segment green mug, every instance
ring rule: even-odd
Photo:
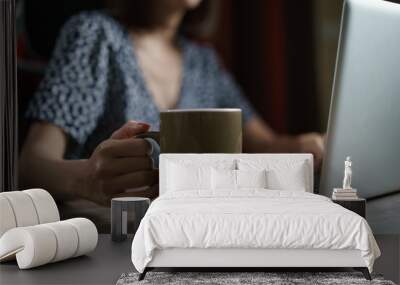
[[[141,138],[152,138],[159,144],[161,153],[242,153],[242,114],[240,109],[178,109],[165,111],[160,113],[160,132],[148,132],[135,136]]]

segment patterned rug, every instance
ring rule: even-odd
[[[117,285],[134,285],[138,284],[142,285],[151,284],[164,285],[162,284],[180,285],[189,284],[238,285],[255,284],[278,285],[316,284],[341,285],[356,285],[360,284],[377,285],[396,285],[392,281],[384,280],[382,276],[378,275],[372,275],[373,281],[366,280],[360,272],[320,272],[316,273],[308,272],[281,272],[277,273],[273,272],[148,272],[144,280],[138,282],[138,273],[133,273],[123,274],[117,282]]]

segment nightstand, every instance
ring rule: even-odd
[[[352,211],[365,218],[366,214],[366,200],[362,198],[360,198],[356,200],[340,200],[332,199],[333,202],[338,204],[347,209]]]

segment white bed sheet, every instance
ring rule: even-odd
[[[358,249],[371,273],[374,261],[381,254],[366,219],[334,203],[326,197],[306,192],[249,189],[223,194],[219,197],[205,195],[200,197],[197,191],[186,191],[178,194],[174,192],[162,195],[153,202],[142,221],[132,243],[132,261],[136,269],[141,273],[152,259],[155,249],[178,248],[253,248],[292,249]]]

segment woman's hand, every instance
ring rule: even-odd
[[[152,186],[158,182],[158,171],[152,169],[152,161],[149,155],[150,145],[146,140],[134,138],[135,135],[148,131],[150,125],[133,121],[129,121],[122,127],[112,134],[109,139],[100,143],[86,163],[81,191],[75,194],[83,198],[88,199],[100,204],[109,205],[111,198],[129,189],[147,186]]]
[[[324,140],[322,135],[318,133],[306,133],[308,134],[303,134],[298,136],[297,138],[297,142],[299,147],[299,152],[306,153],[312,153],[314,156],[314,168],[319,169],[321,165],[324,153]]]
[[[270,153],[312,153],[314,156],[314,164],[316,170],[320,168],[324,153],[324,140],[322,135],[317,133],[309,133],[296,136],[286,135],[280,135],[275,133],[262,119],[255,117],[245,124],[243,140],[245,151],[250,152],[257,152],[261,153],[265,152]]]

